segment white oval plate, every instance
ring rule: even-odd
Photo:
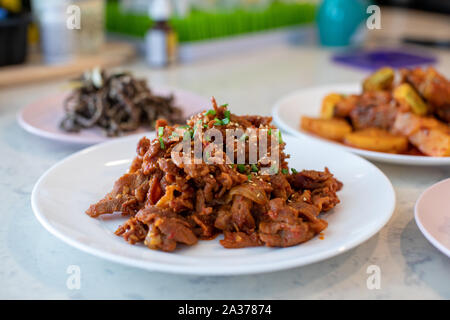
[[[116,139],[118,138],[105,136],[100,128],[91,128],[82,130],[77,133],[66,132],[59,128],[59,124],[64,115],[63,106],[63,102],[70,92],[61,92],[46,97],[32,103],[20,111],[18,115],[18,121],[21,127],[33,134],[50,139],[69,143],[89,145]],[[159,95],[167,96],[172,93],[175,98],[175,105],[181,108],[186,117],[209,108],[210,104],[209,100],[192,92],[180,89],[165,87],[152,87],[152,91]],[[142,128],[125,135],[139,134],[148,131],[146,128]]]
[[[450,178],[433,185],[424,191],[417,201],[415,207],[415,220],[419,228],[426,238],[438,249],[450,258],[450,186]]]
[[[338,84],[315,87],[299,90],[279,100],[275,105],[272,113],[274,121],[279,128],[296,136],[306,137],[332,145],[339,147],[369,159],[383,162],[412,165],[450,165],[450,157],[439,157],[419,156],[392,154],[372,151],[355,148],[348,146],[319,137],[300,129],[300,120],[302,116],[319,117],[322,100],[329,93],[334,92],[348,94],[354,94],[361,91],[361,84],[357,83],[351,83],[349,84]]]
[[[135,147],[141,135],[134,135],[85,149],[65,159],[52,167],[37,182],[32,192],[32,207],[36,217],[47,230],[65,242],[88,253],[123,264],[150,270],[175,273],[205,275],[231,275],[267,272],[300,266],[326,259],[344,252],[366,241],[383,227],[392,215],[395,205],[395,195],[391,183],[383,173],[369,162],[357,156],[332,147],[326,148],[313,141],[288,136],[283,137],[287,144],[287,152],[291,155],[290,166],[299,170],[304,168],[322,170],[326,165],[345,186],[339,193],[341,204],[323,216],[330,224],[324,233],[324,241],[317,237],[303,244],[287,248],[270,248],[264,247],[237,249],[226,249],[220,246],[219,240],[222,236],[210,241],[200,241],[197,245],[190,247],[184,246],[171,253],[150,250],[143,245],[131,245],[112,233],[126,219],[116,216],[107,216],[101,219],[93,219],[84,213],[91,203],[96,202],[112,189],[114,181],[126,172],[135,153]]]

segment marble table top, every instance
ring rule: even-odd
[[[30,86],[0,89],[0,298],[57,299],[254,299],[306,299],[397,298],[401,299],[436,298],[450,299],[450,260],[431,245],[421,233],[415,223],[413,208],[416,200],[424,189],[440,180],[450,177],[450,167],[416,167],[374,163],[392,180],[397,196],[397,206],[393,217],[379,233],[353,250],[319,263],[284,271],[250,276],[218,277],[185,276],[143,271],[109,262],[72,248],[48,233],[33,216],[30,203],[30,194],[34,184],[43,172],[58,161],[82,147],[54,142],[31,135],[18,126],[15,115],[23,107],[34,100],[60,90],[62,81]],[[151,83],[181,87],[208,96],[215,95],[219,101],[227,102],[236,113],[270,115],[272,105],[280,97],[298,88],[328,83],[359,81],[366,75],[362,72],[330,63],[330,51],[306,47],[273,47],[266,50],[208,60],[162,70],[150,70],[141,60],[125,67],[140,76],[148,77]],[[67,268],[71,265],[79,265],[81,273],[81,288],[74,290],[67,286],[68,277]],[[379,266],[381,273],[380,289],[367,288],[368,268],[372,265]],[[450,77],[450,53],[437,52],[439,59],[438,69]]]

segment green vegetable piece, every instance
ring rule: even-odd
[[[411,109],[412,112],[418,115],[424,115],[427,113],[428,109],[427,105],[420,96],[411,85],[407,83],[403,83],[403,84],[397,87],[394,91],[394,97],[398,102],[407,106]]]
[[[393,68],[385,67],[378,70],[370,76],[364,80],[363,85],[363,91],[378,91],[387,89],[391,87],[394,79],[395,74]]]

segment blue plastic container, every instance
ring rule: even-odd
[[[366,11],[369,1],[357,0],[324,0],[320,6],[318,13],[317,20],[319,33],[320,43],[325,46],[347,46],[353,44],[357,33],[362,32],[361,28],[365,28],[365,20],[367,16]]]

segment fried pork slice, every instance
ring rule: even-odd
[[[287,247],[296,245],[307,241],[314,237],[314,232],[310,230],[307,224],[300,220],[291,225],[287,223],[274,221],[270,222],[261,222],[259,228],[260,228],[259,235],[261,241],[265,243],[266,246],[273,247]]]
[[[343,184],[338,180],[334,178],[333,174],[331,174],[327,167],[324,171],[308,170],[304,170],[300,172],[295,173],[289,176],[289,181],[292,187],[296,190],[303,190],[308,189],[312,190],[327,187],[334,191],[339,191],[342,187]]]
[[[416,68],[411,70],[405,69],[401,69],[402,82],[410,83],[420,94],[423,97],[436,108],[450,105],[450,81],[431,67],[424,70],[420,68]]]
[[[396,119],[393,129],[394,132],[402,134],[408,137],[410,143],[423,153],[427,155],[440,157],[445,156],[450,156],[450,127],[444,123],[432,117],[421,117],[411,113],[399,113]]]
[[[136,219],[133,217],[129,219],[115,231],[115,234],[123,237],[125,241],[129,242],[131,244],[135,244],[135,243],[144,241],[148,231],[146,225]]]
[[[310,225],[297,215],[300,215],[295,208],[286,204],[286,203],[282,198],[271,199],[269,204],[270,210],[268,211],[267,218],[259,224],[259,236],[261,241],[265,243],[266,246],[275,247],[286,247],[296,245],[309,240],[317,233],[326,228],[326,223],[322,225],[323,228],[318,227],[314,228],[310,228]]]
[[[308,190],[301,195],[297,193],[291,197],[291,201],[287,204],[298,211],[298,216],[302,218],[316,234],[324,230],[329,224],[324,220],[319,218],[318,216],[323,208],[324,206],[322,202],[319,207],[317,204],[312,204],[313,198],[310,191]],[[329,207],[331,210],[331,206],[327,206],[327,210]],[[337,199],[338,203],[340,201]]]
[[[252,201],[249,199],[239,195],[235,195],[233,199],[233,203],[231,209],[231,222],[235,227],[239,231],[243,231],[249,234],[253,232],[255,228],[255,221],[253,217],[251,212],[252,206]]]
[[[355,129],[377,128],[389,130],[392,126],[395,120],[395,117],[397,113],[397,108],[394,104],[388,103],[370,106],[361,106],[359,105],[353,109],[350,113],[350,118]]]
[[[137,172],[125,174],[115,182],[113,190],[109,193],[100,201],[90,206],[86,213],[92,217],[97,217],[103,214],[111,214],[115,212],[122,211],[123,214],[134,215],[143,204],[148,188],[148,178],[139,171]]]
[[[385,129],[389,129],[393,124],[397,110],[397,106],[392,101],[392,94],[388,91],[370,91],[364,93],[358,97],[354,107],[350,110],[348,115],[355,129],[363,129],[373,127]]]
[[[285,174],[277,174],[275,175],[270,176],[270,183],[273,189],[272,192],[272,197],[275,198],[280,198],[287,199],[292,193],[293,192],[291,186],[288,181]]]
[[[278,198],[270,200],[270,209],[268,213],[268,219],[260,223],[259,228],[259,234],[260,238],[267,246],[276,247],[284,247],[296,245],[309,240],[322,231],[327,228],[327,222],[317,217],[320,212],[316,205],[306,202],[311,201],[311,197],[307,194],[294,194],[291,199],[287,203],[282,199]]]
[[[177,243],[182,243],[188,245],[193,245],[197,243],[198,239],[192,230],[193,227],[185,218],[169,209],[162,209],[155,206],[152,206],[141,210],[137,213],[135,218],[142,223],[148,226],[148,232],[145,237],[144,244],[151,249],[157,249],[165,251],[172,251],[176,249]]]
[[[259,238],[258,233],[254,232],[250,234],[247,234],[243,232],[236,232],[224,231],[224,239],[220,241],[221,245],[226,248],[230,249],[237,248],[251,247],[262,246],[263,244]]]

